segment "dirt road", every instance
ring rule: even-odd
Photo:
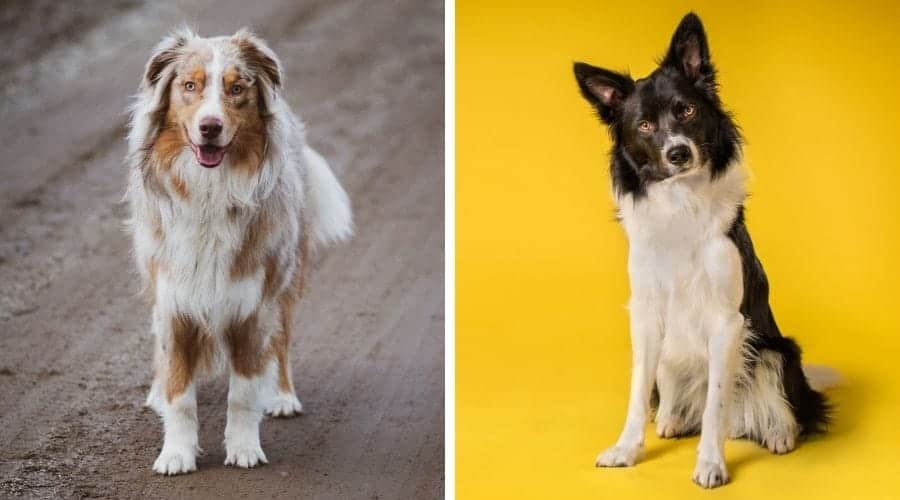
[[[231,498],[435,498],[443,496],[443,11],[441,1],[362,2],[354,0],[282,1],[206,0],[145,6],[131,1],[42,2],[18,2],[0,8],[0,159],[0,497]],[[169,28],[186,20],[206,35],[229,34],[248,24],[269,40],[286,65],[286,96],[308,124],[310,142],[328,158],[353,199],[358,232],[353,242],[315,256],[308,295],[297,312],[294,376],[306,414],[293,420],[264,420],[261,441],[271,464],[249,471],[223,467],[226,385],[223,377],[200,386],[201,456],[198,473],[170,478],[155,476],[150,467],[161,446],[161,426],[156,416],[141,406],[148,385],[151,349],[148,306],[139,299],[123,217],[125,108],[151,48]]]

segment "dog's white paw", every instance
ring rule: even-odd
[[[302,404],[294,394],[288,393],[277,392],[265,406],[264,410],[266,414],[275,417],[292,417],[300,414],[303,410]]]
[[[720,461],[719,462],[702,459],[699,458],[693,473],[692,479],[695,483],[704,488],[714,488],[725,484],[729,481],[729,477],[724,462]]]
[[[787,432],[774,432],[764,438],[764,443],[770,452],[777,454],[784,454],[793,450],[796,446],[796,439],[793,433]]]
[[[631,447],[619,446],[615,446],[606,450],[599,455],[595,463],[596,467],[629,467],[635,465],[639,458],[642,450],[641,446]]]
[[[196,454],[190,447],[164,447],[160,454],[154,463],[153,469],[156,473],[164,475],[174,475],[192,472],[197,470],[196,463]]]
[[[225,465],[232,465],[243,468],[251,468],[255,467],[261,463],[265,464],[269,463],[261,447],[258,445],[244,445],[226,446],[226,458],[224,462]]]
[[[656,432],[659,437],[664,438],[673,438],[685,434],[684,424],[680,417],[670,416],[663,419],[658,419],[656,427]]]

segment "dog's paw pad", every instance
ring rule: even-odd
[[[259,446],[248,446],[244,447],[236,447],[233,449],[228,448],[224,465],[232,465],[243,468],[251,468],[255,467],[261,463],[266,465],[268,462],[266,456]]]
[[[189,449],[168,449],[164,448],[154,463],[153,469],[156,473],[164,475],[174,475],[192,472],[197,470],[196,463],[196,454]]]
[[[704,488],[714,488],[725,484],[729,481],[729,477],[724,462],[716,462],[700,459],[697,463],[692,478],[693,482]]]
[[[275,417],[292,417],[301,414],[303,410],[302,404],[296,396],[290,393],[277,393],[266,405],[264,409],[266,414]]]
[[[595,463],[596,467],[627,467],[635,465],[641,453],[641,447],[631,447],[615,446],[606,450],[599,455]]]

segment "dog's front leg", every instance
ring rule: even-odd
[[[265,388],[266,369],[275,369],[264,355],[264,343],[266,339],[260,326],[257,314],[253,314],[242,320],[236,321],[227,329],[226,338],[230,351],[231,365],[225,438],[226,456],[225,465],[233,465],[244,468],[252,468],[261,463],[267,463],[267,459],[261,447],[259,429],[263,414],[263,392]]]
[[[163,394],[154,397],[160,400],[153,403],[159,406],[164,426],[164,443],[161,451],[153,466],[153,470],[159,474],[172,475],[196,471],[196,456],[199,451],[197,406],[194,377],[202,340],[202,333],[197,323],[188,315],[163,313],[158,309],[154,312],[156,333],[159,337],[161,355],[163,359],[159,360],[160,380],[164,388]]]
[[[739,364],[744,328],[744,320],[739,312],[728,314],[722,314],[711,330],[708,346],[709,362],[707,396],[702,421],[701,439],[698,449],[698,460],[692,477],[694,482],[705,488],[713,488],[727,483],[729,478],[724,458],[724,443],[728,433],[728,413],[733,396],[736,369]]]
[[[649,413],[650,397],[657,370],[662,341],[662,324],[658,311],[652,306],[659,301],[649,300],[637,300],[632,296],[630,308],[632,354],[632,370],[630,394],[626,420],[622,431],[616,444],[599,455],[596,461],[597,467],[610,467],[633,466],[640,457],[644,441],[644,433]]]

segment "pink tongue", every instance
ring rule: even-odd
[[[199,149],[198,159],[200,164],[206,167],[213,167],[218,165],[222,161],[224,154],[224,148],[221,148],[209,146],[201,146]]]

